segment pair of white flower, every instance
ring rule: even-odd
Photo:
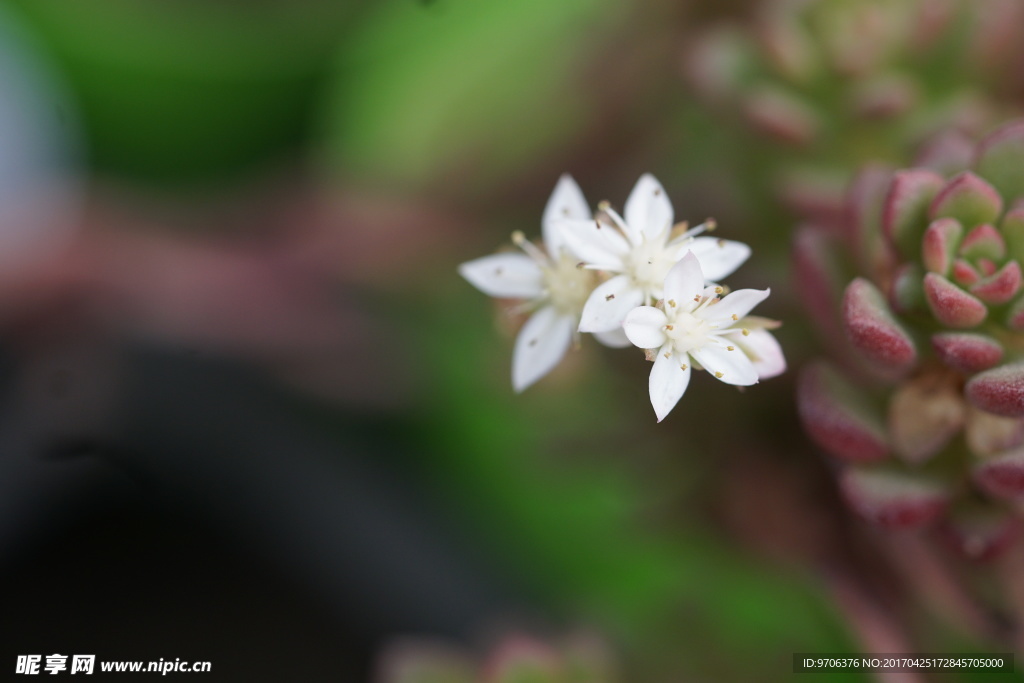
[[[512,237],[523,253],[499,253],[462,264],[459,272],[482,292],[498,298],[525,299],[533,312],[517,338],[513,358],[512,376],[514,389],[520,392],[549,372],[562,359],[578,332],[593,333],[601,343],[616,347],[634,345],[657,352],[650,379],[651,400],[660,422],[684,394],[694,362],[729,384],[748,385],[782,372],[786,366],[780,347],[768,331],[770,321],[746,317],[752,307],[768,296],[769,291],[741,290],[720,299],[723,289],[712,284],[733,272],[751,254],[747,244],[700,236],[709,226],[685,230],[685,225],[673,226],[674,211],[660,183],[651,175],[642,176],[626,201],[623,218],[604,202],[594,216],[576,182],[566,174],[559,181],[547,205],[542,219],[543,251],[518,233]],[[605,273],[609,278],[599,284],[594,272]]]

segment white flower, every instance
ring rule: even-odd
[[[773,376],[785,370],[785,362],[780,348],[762,320],[745,316],[770,294],[769,290],[740,289],[720,299],[723,288],[715,286],[705,287],[705,276],[697,256],[690,252],[670,269],[663,284],[664,308],[640,305],[625,316],[623,328],[630,341],[640,348],[657,350],[649,382],[650,397],[659,422],[671,411],[686,390],[693,365],[697,364],[723,382],[744,386],[755,384],[759,378]],[[748,324],[756,326],[754,331]]]
[[[546,253],[530,242],[518,231],[512,238],[523,253],[500,253],[463,263],[459,268],[460,274],[481,291],[493,297],[527,300],[523,308],[533,312],[520,331],[514,348],[512,368],[512,379],[514,390],[521,392],[553,369],[564,356],[576,335],[583,304],[597,283],[594,272],[578,267],[578,260],[564,248],[563,238],[559,223],[564,220],[589,220],[592,214],[579,187],[569,175],[562,175],[546,206],[542,221],[542,234]],[[602,341],[610,345],[628,345],[628,339],[617,340],[614,335],[601,335]]]
[[[626,202],[623,218],[604,203],[600,208],[615,225],[610,225],[588,217],[584,221],[574,216],[559,222],[566,247],[590,268],[607,272],[614,275],[595,289],[585,303],[579,327],[580,332],[600,333],[619,330],[628,311],[663,298],[663,285],[667,273],[688,250],[700,260],[705,275],[712,283],[730,274],[749,257],[750,249],[744,243],[696,236],[713,225],[702,225],[678,235],[673,234],[673,209],[660,183],[652,175],[646,174],[640,178]]]

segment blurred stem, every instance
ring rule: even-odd
[[[1003,588],[1003,593],[1007,599],[1007,607],[1013,615],[1013,628],[1011,642],[1015,652],[1019,654],[1024,652],[1024,604],[1024,549],[1020,542],[1015,542],[995,564],[995,569]]]
[[[840,570],[826,574],[826,586],[834,602],[852,630],[864,653],[874,655],[912,652],[913,648],[901,625],[896,622],[887,610],[882,609],[860,582],[844,570]],[[915,672],[876,672],[875,677],[879,683],[924,683],[925,679]]]
[[[956,629],[982,641],[1003,640],[1003,634],[997,623],[981,606],[974,596],[969,593],[964,584],[936,554],[931,544],[918,533],[886,534],[879,537],[879,544],[901,576],[904,582],[916,595],[919,601],[935,615]]]

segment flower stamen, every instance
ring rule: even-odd
[[[599,202],[598,207],[599,211],[604,213],[613,221],[614,225],[620,229],[625,234],[629,233],[625,220],[611,207],[610,202],[606,201]]]
[[[518,247],[540,266],[546,267],[550,264],[550,260],[548,256],[535,245],[527,239],[522,231],[517,230],[512,233],[511,238],[514,244]]]

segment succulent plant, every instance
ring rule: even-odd
[[[1013,0],[771,0],[758,4],[756,15],[744,24],[725,25],[701,31],[688,45],[683,65],[689,82],[705,102],[734,114],[733,119],[758,136],[775,141],[769,176],[789,206],[805,216],[836,211],[826,200],[826,193],[838,199],[851,169],[874,159],[902,165],[909,162],[912,151],[939,131],[950,127],[974,136],[1004,117],[1009,108],[1019,109],[1021,89],[1019,70],[1005,67],[1024,57],[1024,4]],[[746,166],[750,163],[749,150],[744,150]]]
[[[813,292],[811,311],[832,351],[832,359],[812,362],[803,368],[798,391],[799,410],[808,435],[839,464],[840,488],[850,506],[865,519],[889,527],[917,527],[940,520],[946,534],[969,557],[987,557],[1011,539],[1024,499],[1024,282],[1020,273],[1024,254],[1024,119],[1003,126],[976,145],[968,168],[945,176],[924,167],[897,171],[869,168],[852,185],[844,230],[832,232],[805,226],[795,243],[795,269],[801,291]],[[832,269],[845,267],[848,280],[841,286]]]
[[[605,641],[592,635],[576,634],[556,644],[549,644],[524,635],[508,635],[481,661],[461,649],[445,644],[411,641],[393,643],[381,658],[377,679],[381,683],[613,683],[617,680],[616,665]]]

